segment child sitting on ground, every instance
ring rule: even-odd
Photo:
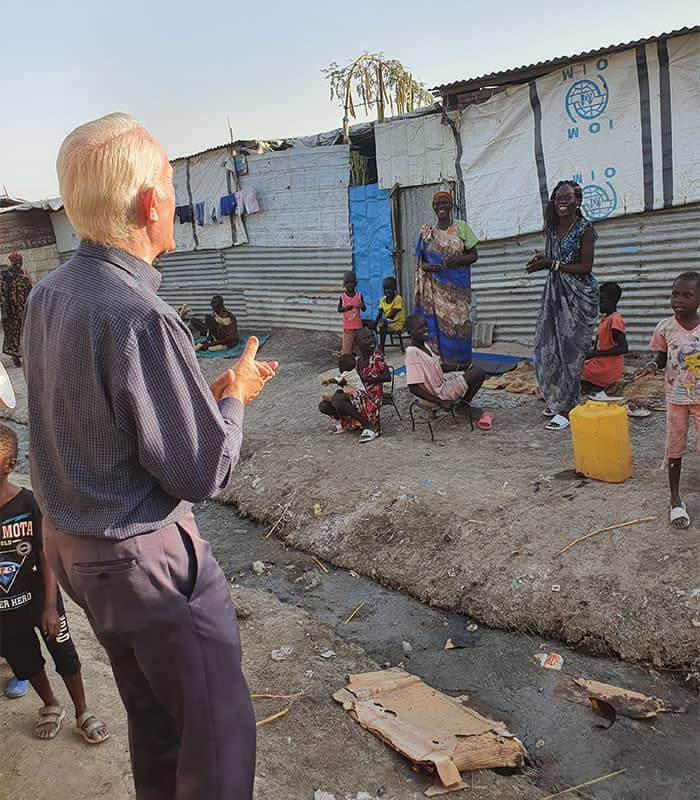
[[[383,288],[384,294],[379,302],[379,310],[375,322],[375,326],[380,338],[380,350],[384,352],[387,334],[397,334],[403,331],[405,322],[403,298],[397,293],[397,283],[394,277],[386,277],[383,282]]]
[[[336,385],[338,390],[348,394],[365,388],[362,380],[356,369],[356,362],[354,356],[347,354],[339,356],[338,365],[339,374],[335,377],[321,381],[323,386]]]
[[[625,334],[625,324],[617,308],[622,292],[621,287],[615,282],[605,282],[600,287],[600,311],[603,316],[598,325],[596,348],[588,354],[582,370],[582,378],[594,387],[604,390],[611,389],[623,376],[623,368],[624,356],[629,350]]]
[[[110,737],[106,725],[87,709],[78,655],[71,637],[56,580],[50,569],[42,546],[41,515],[32,492],[9,483],[9,477],[16,467],[18,440],[11,428],[0,424],[0,500],[2,519],[0,538],[0,652],[10,665],[17,679],[28,680],[43,702],[35,730],[37,737],[46,740],[55,738],[66,714],[53,692],[44,667],[45,662],[35,628],[39,628],[59,674],[63,679],[75,707],[76,721],[74,731],[91,744],[98,744]]]
[[[670,521],[675,528],[686,529],[690,524],[690,518],[679,492],[682,456],[686,453],[690,417],[694,419],[696,439],[696,452],[700,457],[700,317],[698,310],[700,303],[700,272],[690,271],[678,276],[673,283],[671,300],[674,316],[663,320],[657,325],[650,342],[650,349],[658,352],[656,358],[637,374],[637,378],[655,374],[658,369],[665,369],[667,416],[666,452],[671,500]]]
[[[362,295],[356,289],[356,277],[352,271],[346,271],[343,276],[344,292],[340,295],[337,311],[342,314],[342,325],[343,333],[341,354],[352,354],[356,332],[363,327],[361,315],[366,309]]]

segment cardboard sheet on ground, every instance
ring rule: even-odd
[[[595,681],[580,679],[572,679],[567,677],[562,680],[555,690],[555,694],[563,699],[596,709],[596,700],[610,706],[617,715],[638,719],[655,717],[657,713],[673,711],[663,700],[619,687]]]
[[[503,723],[486,718],[462,704],[459,698],[452,698],[423,683],[419,678],[401,670],[388,670],[349,676],[348,686],[335,693],[334,697],[359,723],[416,764],[436,771],[442,787],[434,787],[438,792],[443,788],[454,790],[464,787],[460,775],[460,771],[502,767],[521,767],[524,762],[524,748]],[[436,791],[427,790],[432,796]]]

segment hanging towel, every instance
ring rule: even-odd
[[[192,208],[190,205],[184,205],[176,207],[175,211],[175,215],[178,219],[181,224],[185,224],[192,221],[193,217]]]
[[[203,226],[205,223],[205,202],[197,202],[195,205],[195,217],[196,221],[199,226]]]
[[[230,216],[234,213],[237,204],[236,201],[237,199],[235,193],[230,193],[232,194],[225,195],[220,198],[220,211],[222,216]]]
[[[254,187],[249,186],[242,189],[242,191],[244,204],[246,213],[251,214],[261,211],[259,205]]]
[[[245,211],[244,194],[242,190],[235,192],[236,208],[236,212],[238,216],[242,216]]]

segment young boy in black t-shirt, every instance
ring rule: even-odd
[[[49,567],[42,547],[41,516],[32,492],[10,484],[9,477],[16,467],[18,443],[15,433],[5,425],[0,426],[0,654],[7,660],[18,680],[28,679],[44,704],[40,712],[35,734],[42,739],[52,739],[58,734],[65,714],[54,694],[44,668],[45,663],[35,628],[39,628],[59,674],[63,679],[75,707],[76,719],[75,731],[91,744],[99,744],[110,736],[106,725],[87,709],[78,655],[71,637],[56,580]]]

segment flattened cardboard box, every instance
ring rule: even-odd
[[[443,787],[454,790],[464,787],[460,775],[460,771],[502,767],[520,767],[524,764],[525,752],[522,743],[509,732],[503,723],[486,718],[463,705],[461,698],[452,698],[423,683],[419,678],[401,670],[387,670],[349,676],[348,686],[332,695],[359,723],[416,764],[435,770]]]

